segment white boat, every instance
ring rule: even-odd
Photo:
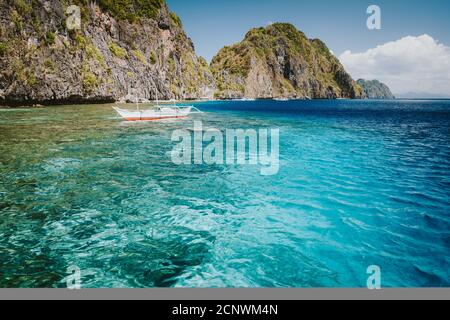
[[[164,107],[160,106],[156,106],[151,109],[145,110],[126,110],[116,107],[112,108],[124,119],[128,121],[152,121],[165,119],[169,119],[184,118],[188,117],[191,112],[194,108],[193,106],[188,106],[180,107],[176,106]]]
[[[137,101],[135,110],[127,110],[116,107],[113,106],[113,109],[124,119],[128,121],[153,121],[167,119],[187,118],[193,111],[196,113],[203,113],[193,106],[176,106],[175,104],[172,106],[160,106],[158,100],[156,105],[149,109],[142,110],[139,106],[139,102]],[[176,100],[170,100],[175,103]]]
[[[289,101],[289,99],[287,98],[276,98],[273,100],[278,101]]]

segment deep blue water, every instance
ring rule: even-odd
[[[183,120],[155,123],[123,123],[109,106],[68,106],[39,109],[0,110],[0,287],[65,287],[68,265],[76,265],[81,269],[82,287],[364,287],[368,276],[365,269],[372,264],[381,267],[383,287],[450,287],[450,101],[325,101],[272,101],[195,103],[206,113]],[[173,130],[193,127],[194,120],[202,120],[204,127],[221,129],[278,128],[280,132],[280,172],[272,176],[261,176],[259,166],[198,165],[178,166],[172,163],[170,153],[174,146],[171,137]]]

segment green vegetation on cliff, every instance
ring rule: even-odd
[[[5,56],[9,51],[9,47],[7,43],[0,42],[0,56]]]
[[[170,15],[170,17],[173,23],[177,26],[181,28],[183,27],[182,21],[181,20],[175,13],[171,12]]]
[[[121,20],[127,20],[131,22],[136,21],[139,17],[152,18],[156,18],[159,11],[165,3],[165,0],[97,0],[101,8],[111,13],[115,17]]]
[[[124,59],[128,57],[128,54],[126,50],[117,44],[113,42],[110,42],[109,45],[109,49],[112,54],[116,57],[120,59]]]
[[[162,7],[166,5],[165,0],[69,0],[61,0],[60,2],[66,7],[73,4],[78,6],[82,9],[81,11],[83,18],[88,18],[87,6],[88,6],[90,2],[96,2],[104,11],[109,13],[118,20],[128,20],[129,22],[133,22],[137,20],[141,17],[153,19],[157,18],[159,12]],[[9,5],[13,7],[18,14],[23,17],[33,14],[35,8],[43,4],[37,0],[5,0]]]

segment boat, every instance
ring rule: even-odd
[[[176,106],[175,104],[172,106],[160,106],[158,101],[156,106],[149,109],[144,110],[139,107],[139,103],[137,101],[135,110],[127,110],[116,107],[113,106],[113,109],[124,119],[128,121],[154,121],[168,119],[172,119],[185,118],[189,116],[192,112],[199,113],[203,113],[193,106]]]
[[[122,109],[117,107],[112,108],[124,119],[128,121],[153,121],[157,120],[168,119],[185,118],[189,116],[194,107],[190,106],[178,107],[179,106],[173,107],[167,107],[155,106],[154,108],[147,110],[135,110],[131,111]]]
[[[273,100],[278,101],[289,101],[289,99],[284,97],[280,97],[282,98],[276,98]]]
[[[256,101],[256,99],[244,97],[244,98],[233,99],[235,100],[233,101],[238,101],[247,102]]]

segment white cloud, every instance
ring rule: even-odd
[[[386,43],[375,48],[362,53],[353,53],[350,51],[345,51],[339,58],[342,63],[350,74],[356,79],[363,78],[368,80],[377,79],[387,84],[395,94],[402,94],[412,92],[416,92],[450,96],[450,48],[440,43],[428,35],[422,35],[417,37],[409,36],[396,41]]]

